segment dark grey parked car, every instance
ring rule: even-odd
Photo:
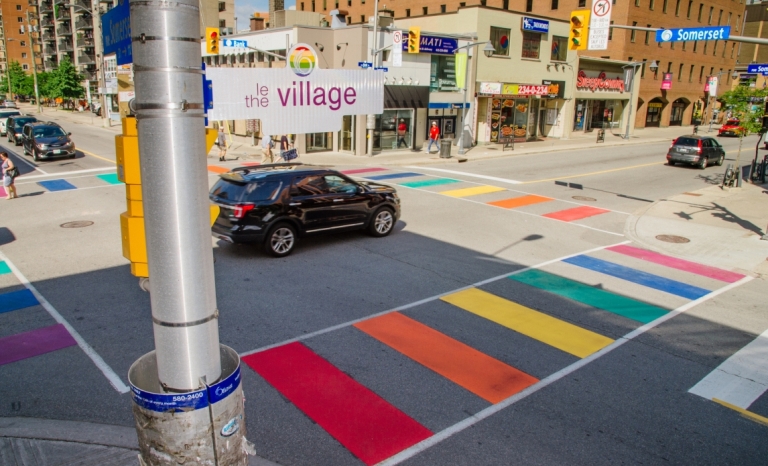
[[[710,164],[721,166],[725,158],[725,151],[718,141],[711,137],[695,135],[680,136],[674,140],[668,151],[666,158],[670,166],[677,163],[693,165],[701,169],[705,168]]]

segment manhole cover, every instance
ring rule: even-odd
[[[68,222],[60,225],[60,227],[65,228],[80,228],[87,227],[93,225],[94,222],[90,221],[75,221],[71,222]]]
[[[673,235],[657,235],[655,238],[658,240],[671,243],[687,243],[691,241],[687,238],[681,236]]]
[[[596,199],[591,197],[581,196],[572,196],[573,199],[583,201],[596,201]]]

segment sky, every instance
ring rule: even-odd
[[[235,14],[238,23],[237,30],[248,29],[249,25],[249,19],[255,11],[268,12],[269,7],[268,4],[268,0],[235,0]],[[291,7],[295,7],[296,1],[294,0],[285,0],[284,4],[286,9],[291,9]]]

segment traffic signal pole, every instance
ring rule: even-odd
[[[206,153],[198,0],[130,0],[130,13],[135,90],[136,96],[133,106],[136,115],[144,221],[155,349],[135,362],[129,372],[140,451],[141,463],[148,465],[205,464],[228,465],[246,465],[249,445],[246,439],[242,391],[238,355],[230,348],[220,345],[213,265]]]

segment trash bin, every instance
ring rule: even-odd
[[[451,158],[452,139],[445,139],[445,138],[440,140],[440,158]]]

